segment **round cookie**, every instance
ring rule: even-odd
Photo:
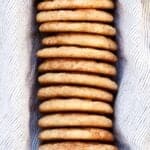
[[[51,99],[40,104],[39,108],[40,112],[51,112],[49,113],[56,112],[76,112],[74,111],[83,112],[88,112],[104,114],[111,114],[113,113],[113,109],[111,105],[103,102],[97,101],[93,101],[89,100],[72,98],[73,99],[63,99],[57,98],[59,99]]]
[[[112,36],[116,35],[116,29],[110,25],[100,23],[96,23],[80,22],[45,22],[47,23],[42,23],[39,28],[40,32],[80,32],[100,34],[108,36]]]
[[[96,129],[92,128],[81,128],[83,129],[79,128],[60,128],[58,129],[48,129],[40,132],[39,137],[40,140],[45,141],[64,140],[81,140],[104,141],[102,142],[107,141],[111,142],[115,139],[114,138],[111,132],[107,131],[107,130],[95,128]]]
[[[47,144],[41,145],[40,144],[39,150],[71,150],[69,149],[74,150],[118,150],[115,146],[107,144],[101,144],[97,142],[78,142],[72,141],[74,142],[69,142],[63,141],[65,142],[55,142]]]
[[[46,73],[38,77],[38,80],[41,85],[47,85],[56,84],[79,85],[83,85],[97,87],[103,88],[111,90],[117,90],[117,84],[115,82],[108,78],[99,76],[97,75],[82,74],[72,73]]]
[[[40,10],[48,10],[63,9],[75,9],[90,8],[105,9],[113,9],[114,7],[114,2],[111,1],[113,0],[91,0],[93,1],[89,0],[62,0],[60,3],[60,0],[55,0],[51,1],[48,1],[40,2],[38,5],[37,9]]]
[[[90,60],[71,59],[60,59],[56,58],[54,59],[50,59],[46,60],[42,63],[39,65],[38,70],[40,72],[57,71],[61,71],[74,72],[80,72],[91,73],[107,75],[111,76],[115,76],[117,71],[116,70],[115,66],[105,63],[98,62]]]
[[[83,46],[88,47],[99,48],[106,49],[114,51],[117,50],[117,46],[116,42],[109,38],[104,36],[98,35],[87,34],[75,33],[61,33],[59,34],[43,38],[42,43],[43,45],[50,46],[59,45],[57,46],[62,45],[70,45]]]
[[[37,57],[40,58],[82,58],[87,59],[102,60],[110,62],[116,62],[117,60],[117,59],[116,55],[111,52],[104,50],[100,50],[92,48],[87,48],[71,46],[61,46],[59,47],[54,47],[44,48],[38,51],[37,53]]]
[[[59,85],[57,86],[52,86],[40,88],[38,91],[38,95],[37,93],[39,99],[42,100],[58,97],[63,97],[67,98],[65,97],[71,98],[69,97],[75,98],[73,97],[80,98],[84,98],[96,100],[100,100],[110,102],[112,102],[113,98],[113,94],[112,94],[109,92],[99,89],[92,88],[88,87],[69,86],[65,85]]]
[[[111,128],[112,126],[112,120],[104,116],[91,114],[79,113],[59,113],[55,114],[52,114],[44,116],[43,117],[39,119],[38,124],[41,128],[46,128],[65,127],[96,127]]]
[[[109,13],[101,10],[89,9],[81,9],[79,10],[62,10],[46,11],[42,11],[38,13],[37,14],[36,18],[37,22],[41,22],[56,21],[89,21],[106,22],[113,22],[113,16]]]

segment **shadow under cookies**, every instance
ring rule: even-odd
[[[37,11],[36,8],[38,1],[39,0],[34,0],[32,3],[32,8],[31,6],[32,11],[31,22],[31,31],[32,47],[32,51],[30,57],[30,75],[32,76],[31,87],[30,104],[30,118],[29,122],[30,134],[30,141],[29,146],[31,150],[37,150],[39,146],[38,134],[39,132],[38,124],[38,120],[40,116],[39,111],[38,113],[38,108],[39,102],[37,98],[37,91],[39,87],[38,83],[37,82],[37,78],[38,74],[37,67],[39,63],[36,57],[36,53],[39,48],[40,50],[40,40],[41,38],[38,29],[38,25],[36,21],[36,15]]]

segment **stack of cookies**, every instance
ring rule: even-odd
[[[41,141],[40,150],[118,150],[114,145],[114,136],[112,133],[112,126],[113,128],[112,118],[113,110],[112,105],[114,93],[117,89],[117,85],[113,80],[116,75],[116,70],[115,63],[117,59],[115,52],[117,49],[117,43],[113,40],[117,30],[112,26],[114,18],[112,14],[114,7],[114,2],[111,0],[44,0],[38,4],[37,22],[40,23],[39,29],[43,36],[42,42],[43,48],[37,52],[37,57],[42,60],[38,68],[39,74],[38,81],[41,86],[38,92],[38,97],[40,101],[39,109],[42,115],[38,123],[41,129],[39,134],[39,138]]]

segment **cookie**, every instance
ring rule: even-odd
[[[92,48],[87,48],[71,46],[61,46],[59,47],[54,47],[44,48],[38,51],[37,53],[37,57],[40,58],[80,58],[89,59],[98,60],[102,60],[110,62],[116,62],[117,60],[116,54],[115,56],[112,52],[111,52],[103,50],[100,50]]]
[[[99,0],[101,1],[94,0],[90,1],[92,0],[62,0],[60,4],[60,0],[52,0],[54,1],[49,1],[41,2],[39,3],[37,9],[40,10],[47,10],[62,9],[75,9],[90,8],[105,9],[113,9],[114,7],[114,2],[113,2],[110,0]]]
[[[76,32],[89,33],[100,34],[108,36],[112,36],[116,35],[116,29],[110,25],[99,23],[95,23],[79,22],[45,22],[47,23],[42,23],[39,28],[40,32]]]
[[[114,51],[117,50],[117,46],[116,42],[109,38],[104,36],[98,35],[87,34],[75,33],[61,33],[59,34],[43,38],[42,43],[43,44],[48,46],[61,45],[72,45],[81,46],[97,48],[106,49]]]
[[[44,74],[40,76],[39,76],[38,80],[41,85],[45,85],[58,84],[77,85],[81,85],[97,87],[103,88],[111,90],[117,90],[117,84],[113,81],[110,79],[105,77],[101,77],[97,75],[80,74],[74,73],[46,73]]]
[[[58,97],[63,97],[67,98],[65,97],[72,98],[70,97],[75,98],[75,97],[78,98],[84,98],[96,100],[100,100],[110,102],[112,102],[113,98],[113,94],[112,94],[109,92],[99,89],[92,88],[88,87],[69,86],[65,85],[59,85],[57,86],[52,86],[40,88],[38,91],[38,95],[37,93],[39,99],[42,100]]]
[[[36,18],[37,22],[41,22],[56,21],[89,21],[106,22],[113,22],[113,16],[109,13],[101,10],[89,9],[81,9],[79,10],[60,10],[46,11],[42,11],[38,13],[37,14]]]
[[[45,128],[50,127],[50,128],[59,127],[98,127],[111,128],[112,126],[112,120],[104,116],[91,114],[77,113],[56,113],[58,114],[53,114],[47,115],[39,119],[38,124],[41,128]]]
[[[99,141],[108,141],[110,142],[114,140],[114,138],[111,132],[107,131],[108,130],[101,129],[95,128],[97,129],[91,128],[83,128],[85,129],[77,128],[60,128],[58,129],[48,129],[40,132],[39,137],[40,140],[45,141],[64,140],[88,140],[92,141],[90,140]]]
[[[86,99],[78,99],[74,98],[70,99],[63,99],[57,98],[59,99],[51,99],[40,104],[39,108],[40,112],[51,112],[49,113],[56,112],[76,112],[88,112],[104,114],[112,114],[113,112],[112,106],[109,104],[103,102],[97,101],[93,101]]]
[[[107,144],[101,144],[97,142],[78,142],[72,141],[74,142],[69,142],[63,141],[65,142],[53,142],[48,144],[40,145],[39,150],[71,150],[69,149],[74,150],[118,150],[115,146]]]
[[[116,70],[115,66],[105,63],[98,62],[90,60],[71,59],[60,59],[54,58],[56,59],[52,59],[46,60],[39,65],[38,70],[38,71],[42,73],[42,72],[55,71],[59,71],[76,72],[82,72],[89,73],[100,74],[104,75],[115,76],[116,74]]]

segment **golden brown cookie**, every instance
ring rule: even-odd
[[[111,90],[117,90],[117,84],[115,82],[108,78],[99,76],[97,75],[80,74],[74,73],[46,73],[44,74],[40,76],[39,76],[38,80],[41,85],[45,85],[58,84],[65,84],[69,85],[67,84],[74,85],[81,85],[97,87],[103,88]]]
[[[39,137],[40,140],[45,141],[64,140],[84,140],[105,141],[109,141],[109,142],[114,140],[114,138],[111,132],[107,131],[107,130],[95,128],[96,129],[92,128],[60,128],[58,129],[48,129],[40,132]]]
[[[55,114],[47,115],[41,118],[38,123],[41,128],[45,128],[49,127],[51,128],[58,127],[100,127],[111,128],[112,126],[112,120],[104,116],[91,114],[79,113],[59,113]]]
[[[114,2],[111,1],[113,0],[91,0],[93,1],[89,0],[62,0],[60,3],[60,0],[52,0],[54,1],[49,1],[41,2],[39,3],[37,9],[40,10],[47,10],[62,9],[75,9],[90,8],[105,9],[113,9],[114,7]]]
[[[43,32],[80,32],[100,34],[108,36],[114,36],[116,33],[116,29],[110,25],[100,23],[96,23],[80,22],[45,22],[47,23],[42,23],[39,28],[40,31]]]
[[[109,92],[99,89],[92,88],[88,87],[69,86],[65,85],[57,85],[59,86],[54,86],[44,87],[39,89],[38,94],[37,94],[39,99],[42,100],[58,97],[63,97],[67,98],[65,97],[71,98],[69,97],[76,98],[74,97],[79,98],[84,98],[96,100],[100,100],[110,102],[112,102],[113,98],[113,94],[112,94]]]
[[[105,63],[98,62],[90,60],[86,60],[72,59],[59,59],[55,58],[57,59],[49,59],[45,61],[39,65],[38,70],[40,72],[56,71],[60,71],[75,72],[80,72],[91,73],[107,75],[111,76],[115,76],[116,74],[116,70],[115,66]]]
[[[116,62],[117,60],[116,54],[115,56],[112,52],[111,52],[104,50],[100,50],[92,48],[87,48],[71,46],[61,46],[59,47],[54,47],[44,48],[38,51],[37,53],[37,57],[42,58],[80,58],[89,59],[98,60],[102,60],[110,62]]]
[[[89,21],[106,22],[113,22],[113,16],[109,13],[101,10],[89,9],[81,9],[79,10],[62,10],[46,11],[42,11],[38,13],[37,14],[36,18],[37,22],[41,22],[56,21]]]
[[[75,33],[61,33],[59,34],[43,38],[42,43],[43,44],[48,46],[61,45],[72,45],[81,46],[90,47],[106,49],[114,51],[117,50],[117,46],[116,42],[109,38],[104,36],[98,35],[87,34]]]
[[[63,99],[57,98],[59,99],[51,99],[40,104],[39,108],[40,112],[73,112],[88,112],[104,114],[112,114],[113,112],[112,106],[109,104],[103,102],[97,101],[93,101],[86,99],[78,99],[74,98],[70,99]]]
[[[76,141],[71,142],[67,142],[63,141],[65,142],[55,142],[43,145],[42,144],[39,148],[39,150],[118,150],[115,146],[107,144],[101,144],[97,142],[74,142]]]

